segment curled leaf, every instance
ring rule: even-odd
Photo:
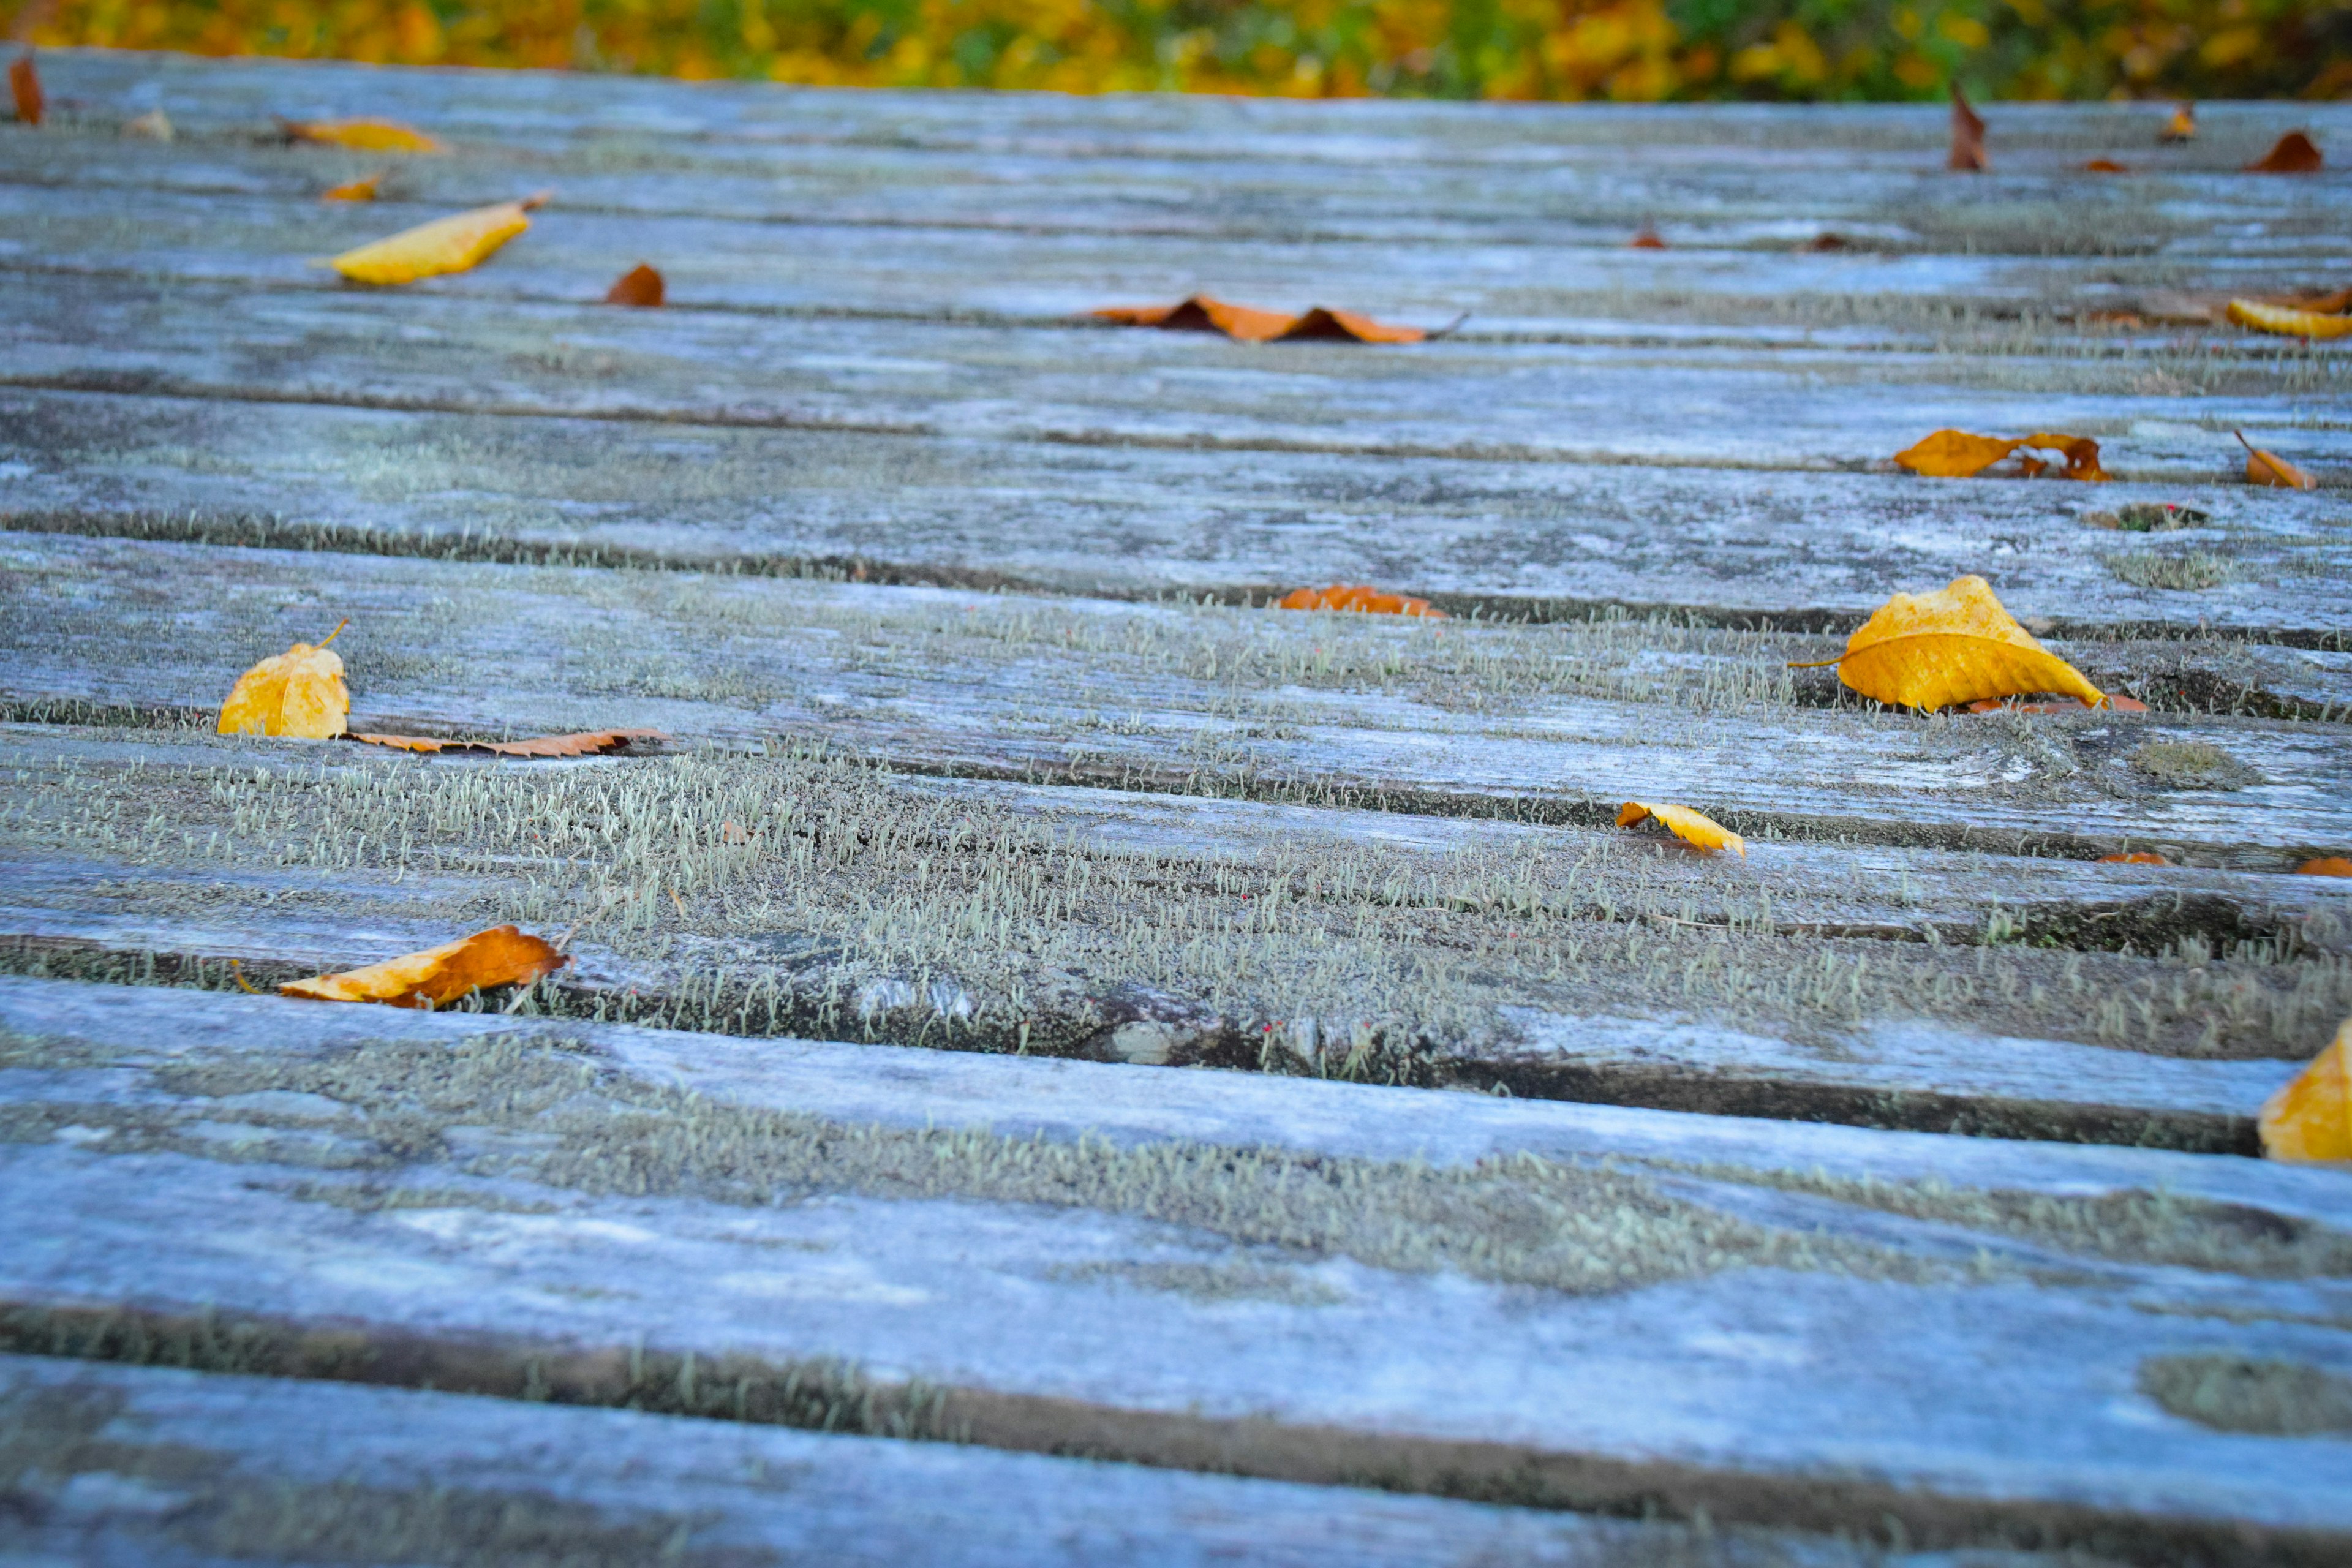
[[[126,138],[152,140],[169,144],[176,139],[174,128],[164,110],[159,107],[123,122],[122,133]]]
[[[2352,860],[2340,857],[2324,857],[2309,859],[2297,868],[2297,874],[2327,877],[2352,878]]]
[[[446,152],[446,146],[437,139],[394,121],[374,119],[354,119],[321,121],[298,121],[281,119],[278,123],[290,140],[362,152],[428,153]]]
[[[1974,110],[1958,82],[1950,84],[1951,113],[1951,131],[1948,169],[1962,172],[1981,172],[1989,169],[1989,159],[1985,148],[1985,123]]]
[[[2159,133],[2159,140],[2166,142],[2179,142],[2193,140],[2197,132],[2195,103],[2184,101],[2174,109],[2164,130]]]
[[[429,1008],[444,1005],[480,988],[533,982],[562,966],[567,961],[552,945],[509,924],[478,931],[459,941],[351,971],[287,982],[278,988],[284,995],[328,1001],[380,1003],[395,1006]]]
[[[2099,857],[2099,863],[2133,864],[2137,865],[2168,866],[2173,864],[2165,857],[2157,853],[2142,851],[2114,854]]]
[[[2296,1163],[2352,1160],[2352,1021],[2346,1022],[2330,1044],[2291,1080],[2267,1099],[2259,1113],[2258,1127],[2265,1158]]]
[[[2245,172],[2273,174],[2299,174],[2318,172],[2324,168],[2324,156],[2306,133],[2299,130],[2284,133],[2263,158],[2245,166]]]
[[[1880,702],[1927,710],[2046,690],[2074,696],[2087,707],[2104,704],[2108,699],[2068,662],[2049,653],[2008,613],[1983,578],[1966,574],[1939,592],[1920,595],[1896,594],[1852,635],[1836,663],[1843,684]]]
[[[1425,599],[1378,591],[1369,584],[1333,584],[1323,589],[1299,588],[1278,601],[1276,607],[1289,610],[1324,610],[1447,618],[1444,612],[1432,607]]]
[[[322,193],[320,199],[325,202],[370,202],[377,199],[381,182],[385,176],[382,171],[330,188]]]
[[[430,277],[469,270],[530,226],[527,213],[544,202],[544,195],[521,201],[501,203],[425,223],[335,257],[329,264],[348,279],[375,285],[400,285]]]
[[[1675,836],[1709,854],[1729,847],[1745,858],[1744,839],[1696,810],[1677,805],[1627,802],[1622,805],[1616,822],[1620,827],[1631,827],[1653,816]]]
[[[1948,427],[1932,433],[1893,458],[1900,466],[1927,478],[1973,478],[2022,448],[2056,452],[2063,459],[2062,478],[2087,482],[2103,482],[2112,478],[2100,467],[2098,443],[2091,438],[2044,431],[2017,438],[1983,437]],[[2036,477],[2052,466],[2048,461],[2028,456],[2021,463],[2024,477]]]
[[[1296,316],[1225,302],[1197,294],[1171,306],[1113,307],[1094,311],[1096,318],[1117,323],[1181,331],[1215,331],[1240,342],[1257,342],[1314,339],[1343,339],[1381,344],[1421,342],[1429,335],[1418,328],[1385,325],[1357,313],[1317,307]]]
[[[18,122],[36,127],[41,124],[44,117],[46,100],[32,53],[28,51],[11,63],[8,75],[16,118]]]
[[[641,263],[616,281],[608,291],[604,302],[607,304],[653,309],[665,304],[666,286],[663,275],[649,265]]]
[[[344,733],[350,704],[341,659],[326,647],[341,629],[341,625],[319,646],[296,642],[287,653],[264,659],[241,675],[223,706],[217,726],[218,733],[280,735],[316,739],[332,738]]]
[[[2333,339],[2352,334],[2352,314],[2326,313],[2264,303],[2252,300],[2231,299],[2226,309],[2230,321],[2267,332],[2313,339]]]
[[[670,739],[665,732],[647,728],[541,736],[515,742],[485,742],[440,739],[356,731],[349,736],[352,741],[418,753],[470,752],[531,758],[559,758],[604,753],[628,749],[637,742],[661,742]]]
[[[2283,488],[2309,491],[2317,488],[2315,479],[2291,463],[2265,450],[2252,447],[2241,432],[2232,433],[2249,453],[2245,471],[2245,481],[2251,485],[2273,488]]]

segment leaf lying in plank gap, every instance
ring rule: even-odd
[[[650,265],[641,263],[618,279],[608,291],[604,300],[605,304],[643,308],[656,308],[665,305],[666,286],[663,275]]]
[[[507,925],[478,931],[459,941],[358,969],[289,982],[278,986],[284,995],[328,1001],[380,1003],[394,1006],[432,1008],[445,1005],[481,988],[533,982],[562,966],[568,961],[547,942]]]
[[[2159,142],[2179,142],[2193,140],[2197,132],[2195,103],[2184,101],[2174,109],[2164,130],[2159,134]]]
[[[278,122],[282,132],[291,141],[338,147],[352,151],[432,153],[446,152],[446,146],[436,139],[397,122],[375,119],[356,119],[325,121],[296,121],[280,118]]]
[[[2309,859],[2297,868],[2297,874],[2329,877],[2352,878],[2352,860],[2340,857],[2325,857]]]
[[[355,180],[333,186],[322,193],[320,199],[325,202],[369,202],[378,199],[380,184],[385,175],[382,171]]]
[[[515,742],[477,742],[395,735],[373,732],[354,732],[348,737],[352,741],[418,753],[457,752],[531,758],[559,758],[605,753],[627,749],[639,742],[666,742],[670,737],[666,732],[649,729],[631,729],[541,736]]]
[[[2162,855],[2150,852],[2127,852],[2099,857],[2099,863],[2132,864],[2137,865],[2168,866],[2173,864]]]
[[[32,53],[28,51],[11,63],[8,75],[16,118],[18,122],[34,127],[40,126],[44,117],[46,100]]]
[[[1823,231],[1801,247],[1801,250],[1820,253],[1844,251],[1854,248],[1853,242],[1836,231]]]
[[[2245,172],[2273,174],[2297,174],[2319,172],[2324,166],[2324,156],[2306,133],[2300,130],[2284,133],[2263,158],[2245,166]]]
[[[1629,247],[1645,249],[1662,249],[1669,247],[1653,226],[1644,224],[1637,232],[1629,243]]]
[[[2346,1022],[2328,1047],[2263,1103],[2257,1124],[2265,1157],[2292,1163],[2352,1161],[2352,1021]]]
[[[2084,172],[2106,174],[2126,174],[2130,172],[2126,165],[2104,157],[2087,161],[2084,166]]]
[[[1323,610],[1447,618],[1445,612],[1432,607],[1426,599],[1381,592],[1367,584],[1334,584],[1323,589],[1299,588],[1287,595],[1276,604],[1277,608],[1290,610]]]
[[[2112,478],[2100,466],[2097,441],[2062,433],[2042,432],[2017,438],[1990,437],[1948,428],[1937,430],[1893,458],[1896,464],[1924,477],[1965,478],[1977,476],[2022,448],[2054,451],[2063,458],[2062,478],[2087,482],[2105,482]],[[2021,460],[2022,478],[2037,477],[2053,466],[2044,459],[2028,457]]]
[[[1676,836],[1708,854],[1728,847],[1745,858],[1744,839],[1696,810],[1676,805],[1626,802],[1622,806],[1616,821],[1619,827],[1631,827],[1653,816]]]
[[[264,659],[241,675],[223,706],[217,727],[218,733],[278,735],[316,739],[334,738],[344,733],[350,704],[341,659],[326,647],[343,627],[341,624],[320,646],[298,642],[285,654]]]
[[[1955,80],[1950,86],[1951,113],[1951,132],[1948,168],[1958,172],[1982,172],[1990,167],[1985,146],[1985,123],[1972,108],[1958,83]]]
[[[469,270],[530,226],[527,214],[548,200],[544,193],[523,200],[497,204],[424,224],[335,257],[328,264],[343,276],[355,281],[382,286],[404,284],[430,277]]]
[[[2231,299],[2227,305],[2227,318],[2234,323],[2267,332],[2312,339],[2328,340],[2352,334],[2352,314],[2326,313],[2268,304],[2247,299]]]
[[[2109,700],[2072,665],[2043,649],[2035,638],[2011,617],[1981,576],[1958,577],[1940,592],[1921,595],[1896,594],[1852,635],[1841,658],[1819,663],[1837,665],[1843,684],[1880,702],[1927,710],[2048,690],[2073,696],[2088,707]]]
[[[1197,294],[1171,306],[1115,307],[1096,310],[1095,318],[1122,324],[1160,328],[1164,330],[1220,331],[1239,342],[1256,342],[1320,339],[1383,343],[1405,343],[1423,341],[1429,334],[1417,328],[1384,325],[1357,313],[1318,307],[1296,316],[1229,303]]]
[[[2290,489],[2308,491],[2317,489],[2315,479],[2294,465],[2265,450],[2252,447],[2241,432],[2232,433],[2249,453],[2245,471],[2245,482],[2255,486]]]

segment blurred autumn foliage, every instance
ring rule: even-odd
[[[1082,92],[1152,89],[1304,96],[1404,95],[1496,99],[1908,99],[1937,96],[1954,77],[1986,98],[2352,96],[2352,0],[0,0],[0,28],[21,41],[394,62],[562,68],[826,84],[1042,89]]]

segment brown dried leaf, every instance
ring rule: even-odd
[[[2130,172],[2126,166],[2117,162],[2105,158],[2096,158],[2084,163],[2084,172],[2105,174],[2126,174]]]
[[[163,110],[159,107],[124,121],[121,133],[127,138],[150,140],[164,143],[173,142],[175,136],[174,127]]]
[[[530,758],[560,758],[604,753],[628,749],[638,742],[666,742],[670,737],[663,731],[646,728],[541,736],[513,742],[484,742],[395,735],[373,732],[353,732],[349,738],[357,742],[418,753],[458,752]]]
[[[2106,855],[2099,858],[2099,863],[2110,863],[2162,866],[2168,866],[2172,864],[2166,857],[2157,853],[2142,851]]]
[[[1950,87],[1951,110],[1951,132],[1948,168],[1958,172],[1983,172],[1990,166],[1985,146],[1985,123],[1970,105],[1958,83],[1955,80]]]
[[[16,118],[18,122],[34,127],[40,126],[44,117],[46,100],[32,53],[28,51],[11,63],[8,75]]]
[[[617,279],[603,300],[605,304],[643,308],[656,308],[665,305],[666,286],[663,275],[650,265],[642,263]]]
[[[2263,158],[2245,166],[2245,172],[2273,174],[2299,174],[2320,172],[2324,166],[2324,159],[2320,151],[2305,132],[2299,130],[2284,133]]]
[[[528,984],[555,971],[568,962],[551,943],[507,925],[482,931],[452,943],[357,969],[285,983],[278,989],[285,995],[318,1000],[379,1003],[396,1006],[430,1008],[445,1005],[478,989],[513,984]]]

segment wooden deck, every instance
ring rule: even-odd
[[[1995,173],[1946,174],[1940,109],[1552,108],[869,93],[54,53],[49,124],[0,134],[0,1559],[119,1563],[388,1561],[1898,1564],[2338,1563],[2352,1540],[2352,1188],[2344,1171],[2256,1160],[2253,1112],[2352,1013],[2352,882],[2292,873],[2352,842],[2352,357],[2215,323],[2228,293],[2343,286],[2352,178],[2235,173],[2290,127],[2352,162],[2352,107],[2210,104],[2179,148],[2136,106],[1990,106]],[[1819,661],[1881,601],[1971,572],[2093,679],[2148,711],[1915,716],[1853,700]],[[647,726],[673,737],[656,753],[530,764],[210,733],[238,671],[342,621],[357,728],[476,736]],[[243,994],[510,921],[570,940],[571,966],[526,994],[434,1016]],[[344,288],[309,261],[452,208],[553,188],[529,232],[477,271],[384,292]],[[1092,323],[1086,311],[1199,290],[1271,308],[1322,304],[1454,332],[1413,346],[1240,343]],[[1915,479],[1888,459],[1938,426],[2095,437],[2116,484]],[[282,145],[272,115],[402,119],[454,150],[393,160]],[[1271,612],[1273,595],[1341,579],[1429,596],[1447,622]],[[1728,862],[1612,825],[1626,798],[1689,803],[1748,837]],[[2319,476],[2310,494],[2245,487],[2235,429]],[[2134,534],[2084,521],[2133,500],[2198,508],[2197,528]],[[663,310],[593,303],[639,260],[668,276]],[[385,200],[325,206],[326,185],[389,165]],[[122,122],[161,103],[176,140],[125,139]]]

